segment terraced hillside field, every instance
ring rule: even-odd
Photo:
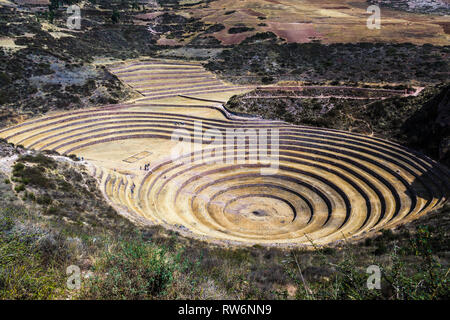
[[[300,245],[325,244],[346,238],[361,237],[370,232],[415,219],[442,205],[448,198],[450,187],[450,171],[429,158],[396,144],[373,137],[326,129],[291,125],[283,122],[236,116],[223,109],[220,102],[237,93],[249,90],[245,87],[234,87],[218,80],[199,65],[185,62],[148,60],[131,62],[111,67],[112,72],[142,94],[141,98],[128,104],[106,106],[101,108],[60,113],[28,121],[0,131],[0,137],[36,150],[52,150],[66,155],[75,154],[86,162],[100,182],[106,196],[120,213],[141,224],[160,224],[186,235],[213,242],[230,244]],[[174,131],[184,138],[182,142],[172,140]],[[184,151],[175,156],[170,152],[181,146]]]
[[[176,98],[175,101],[180,101],[180,97],[190,100],[201,100],[203,97],[211,99],[217,98],[216,103],[221,103],[223,99],[227,100],[230,96],[240,92],[245,91],[252,87],[238,86],[228,84],[216,78],[214,74],[204,69],[200,63],[193,63],[170,61],[163,62],[155,60],[148,61],[133,61],[116,67],[112,67],[111,71],[119,77],[122,81],[141,93],[143,97],[137,102],[146,102],[171,98]]]

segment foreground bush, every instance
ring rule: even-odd
[[[96,275],[89,285],[86,291],[82,294],[81,298],[98,299],[150,299],[159,297],[164,294],[166,289],[172,282],[174,272],[177,267],[177,263],[174,256],[169,253],[164,247],[159,247],[153,244],[145,243],[141,240],[127,241],[120,242],[112,252],[106,252],[101,261],[94,271]]]
[[[64,276],[57,270],[63,261],[66,253],[63,239],[55,239],[55,236],[40,229],[26,224],[17,224],[11,216],[11,212],[3,212],[0,216],[0,299],[52,299],[58,296],[64,283]]]

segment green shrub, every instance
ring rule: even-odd
[[[75,154],[71,154],[67,156],[74,161],[79,161],[79,159]]]
[[[107,252],[104,257],[98,269],[98,274],[108,275],[104,277],[98,275],[92,282],[84,296],[96,299],[144,299],[155,298],[163,294],[165,290],[171,283],[173,278],[173,274],[178,265],[175,257],[169,254],[165,248],[141,241],[136,240],[134,241],[122,241],[113,252]]]
[[[57,165],[56,161],[51,158],[48,157],[41,153],[40,153],[36,155],[25,155],[18,159],[19,163],[22,162],[26,162],[33,163],[41,165],[46,168],[56,169]]]
[[[0,72],[0,85],[5,86],[11,83],[11,79],[6,73],[2,72]]]
[[[54,189],[54,183],[44,175],[45,171],[45,168],[40,166],[28,167],[23,166],[21,163],[17,163],[14,167],[13,175],[18,178],[18,180],[24,184],[29,184],[40,187],[48,189]]]
[[[326,255],[334,255],[336,253],[336,249],[331,247],[325,247],[320,249],[321,253],[325,254]]]
[[[375,250],[374,249],[374,254],[378,256],[382,255],[388,252],[388,249],[385,243],[383,242],[377,242],[377,246]]]
[[[57,207],[53,206],[50,206],[50,208],[49,206],[45,212],[47,215],[57,215],[61,212],[60,211]]]
[[[35,197],[34,193],[30,192],[26,192],[26,198],[33,201],[36,200],[36,195]]]
[[[25,167],[26,166],[22,163],[18,162],[13,166],[13,175],[15,176],[19,176],[22,171]]]
[[[262,79],[262,83],[264,84],[268,84],[273,83],[275,79],[273,77],[269,76],[270,77],[263,77]]]
[[[25,186],[24,184],[20,184],[16,186],[15,186],[14,190],[18,193],[19,193],[25,190]]]
[[[54,298],[57,292],[57,288],[61,286],[62,280],[52,269],[43,269],[38,258],[33,249],[30,245],[22,241],[16,239],[7,241],[0,239],[0,256],[5,256],[9,258],[1,260],[0,286],[0,299],[49,299]]]
[[[49,195],[45,194],[37,197],[36,201],[38,204],[45,205],[50,205],[53,201]]]
[[[0,209],[0,299],[55,299],[64,287],[65,273],[60,271],[53,263],[55,257],[65,257],[60,244],[53,235],[41,229],[35,225],[29,228],[27,224],[19,223],[20,227],[17,231],[14,227],[17,223],[18,216],[22,218],[27,215],[23,210],[17,211],[17,207],[16,208]],[[55,256],[51,258],[52,263],[46,263],[45,259],[48,257],[48,243],[54,244],[51,253]],[[54,247],[58,244],[58,248]]]

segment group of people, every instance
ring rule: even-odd
[[[148,164],[145,164],[144,167],[144,171],[149,171],[150,166],[149,162]],[[142,169],[142,167],[139,168]]]

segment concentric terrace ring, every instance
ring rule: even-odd
[[[152,162],[150,171],[146,171],[139,177],[96,165],[94,174],[98,177],[105,193],[114,205],[145,221],[175,228],[195,237],[217,241],[229,241],[246,244],[324,244],[343,239],[362,236],[368,232],[386,228],[418,218],[443,204],[448,198],[450,186],[450,171],[427,157],[394,143],[377,138],[333,130],[292,125],[277,121],[227,118],[221,109],[209,106],[198,106],[189,108],[209,108],[224,119],[214,119],[174,112],[183,106],[173,106],[171,113],[152,109],[152,105],[140,104],[138,109],[134,104],[83,111],[74,111],[29,121],[0,131],[0,136],[9,140],[37,150],[53,150],[65,155],[74,153],[89,158],[89,150],[96,150],[112,144],[137,140],[156,146],[171,140],[175,129],[182,127],[186,136],[194,136],[196,123],[201,121],[204,135],[212,129],[225,135],[229,129],[242,129],[250,142],[256,129],[279,130],[277,171],[265,175],[262,169],[270,167],[272,162],[250,162],[251,151],[270,153],[272,145],[237,145],[228,143],[225,138],[219,149],[210,146],[211,139],[192,139],[197,148],[173,158],[162,158]],[[216,150],[222,150],[224,154],[232,149],[233,162],[221,162]]]

